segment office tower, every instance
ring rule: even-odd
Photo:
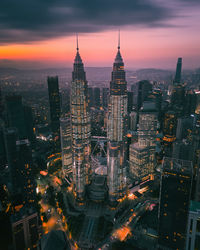
[[[64,176],[72,172],[72,153],[71,136],[71,122],[70,117],[65,117],[67,118],[60,118],[60,126],[61,140],[62,158],[62,168]]]
[[[13,242],[14,250],[31,249],[37,249],[39,236],[38,233],[38,215],[36,211],[32,208],[24,207],[22,207],[19,212],[14,213],[16,214],[11,215],[11,224],[12,230]]]
[[[17,157],[16,142],[18,139],[18,132],[16,128],[7,128],[6,130],[5,128],[4,135],[5,147],[6,155],[8,166],[10,177],[12,192],[18,193],[18,187],[19,183],[17,181],[16,170],[17,172]]]
[[[125,166],[126,162],[125,161],[126,132],[127,128],[127,83],[125,77],[124,65],[123,60],[121,56],[120,49],[120,45],[118,45],[118,51],[113,65],[112,78],[110,84],[110,94],[108,112],[107,138],[108,136],[107,152],[108,180],[107,180],[109,191],[109,197],[110,201],[116,201],[119,197],[124,195],[126,184],[125,179],[125,175],[126,171]]]
[[[137,110],[139,111],[143,104],[143,102],[147,100],[147,98],[152,91],[152,85],[149,81],[145,80],[141,81],[136,83],[137,87]]]
[[[60,124],[59,122],[61,110],[60,102],[60,98],[58,81],[58,77],[57,76],[55,77],[48,77],[47,82],[48,80],[48,86],[49,100],[50,110],[51,128],[52,130],[54,143],[55,147],[55,151],[58,152],[60,151]]]
[[[32,144],[35,140],[35,137],[33,129],[34,125],[33,123],[33,119],[32,108],[28,106],[23,106],[24,110],[25,123],[27,131],[27,137]]]
[[[197,97],[196,93],[192,90],[187,90],[189,91],[186,91],[185,97],[184,112],[185,115],[189,115],[194,114],[196,109],[197,103]]]
[[[192,131],[194,127],[195,123],[195,119],[194,115],[191,116],[178,118],[177,120],[176,137],[179,140],[186,139]]]
[[[71,249],[71,246],[67,240],[65,232],[61,230],[51,230],[50,232],[42,236],[41,240],[40,241],[40,250],[67,250]]]
[[[159,210],[159,225],[158,229],[159,233],[159,238],[158,242],[161,249],[184,249],[185,247],[186,231],[190,198],[192,181],[192,162],[171,158],[164,157],[162,168],[161,182]]]
[[[35,185],[33,173],[33,169],[32,154],[29,141],[27,139],[25,140],[18,140],[16,141],[17,159],[17,167],[15,167],[15,169],[16,183],[20,190],[21,195],[22,193],[24,203],[29,204],[33,204],[35,201],[35,191],[36,187]]]
[[[94,104],[96,108],[100,108],[100,88],[97,88],[97,87],[93,89],[94,97]]]
[[[24,139],[27,138],[27,131],[25,117],[24,112],[24,108],[22,104],[22,97],[17,95],[13,96],[6,96],[6,109],[7,117],[8,127],[16,127],[18,131],[19,137],[20,139]]]
[[[156,106],[156,108],[158,111],[159,114],[161,110],[162,98],[162,91],[159,89],[153,89],[149,96],[148,95],[148,100],[151,101],[155,102]]]
[[[3,129],[0,128],[0,168],[6,164],[6,158],[5,143]]]
[[[93,88],[89,87],[88,88],[88,103],[90,108],[93,107],[94,107],[94,97]]]
[[[171,97],[171,105],[174,111],[175,111],[180,115],[182,115],[184,111],[183,112],[185,101],[185,87],[181,82],[181,78],[182,62],[182,58],[178,58],[177,66],[176,71],[175,77],[173,83]]]
[[[102,104],[104,109],[107,109],[108,105],[109,93],[109,88],[103,88],[102,91]]]
[[[3,100],[1,88],[0,89],[0,118],[2,118],[3,114],[4,107],[3,102]]]
[[[133,107],[133,92],[132,91],[128,91],[127,93],[128,99],[128,113],[130,113],[132,111]]]
[[[136,131],[137,130],[137,126],[138,114],[136,111],[132,111],[129,116],[129,129],[133,131]]]
[[[130,171],[135,179],[140,180],[148,176],[150,177],[154,173],[155,159],[156,136],[156,133],[158,125],[157,117],[158,115],[156,108],[155,103],[151,102],[143,102],[143,106],[140,110],[139,117],[138,140],[138,143],[133,143],[130,147],[130,154],[129,159],[130,167]]]
[[[200,228],[200,202],[192,201],[190,201],[190,205],[188,221],[187,230],[186,247],[185,249],[187,250],[200,249],[200,232],[199,234]]]
[[[85,191],[85,186],[90,183],[91,170],[90,165],[90,159],[91,143],[90,145],[91,128],[89,112],[88,101],[88,87],[83,63],[79,53],[78,43],[77,45],[77,51],[74,63],[72,75],[71,90],[71,113],[72,135],[72,156],[73,162],[72,166],[73,170],[73,187],[76,198],[79,201],[83,200]]]
[[[192,143],[186,140],[181,140],[183,141],[175,141],[173,144],[173,148],[172,157],[178,159],[193,161],[194,159],[194,154],[195,152],[194,147]]]
[[[176,137],[177,120],[177,116],[175,112],[170,110],[164,114],[163,128],[163,132],[164,136],[163,140],[167,142],[167,143],[171,143],[175,141]]]
[[[200,249],[200,211],[200,202],[192,201],[190,201],[189,215],[188,220],[187,230],[186,247],[185,249],[188,250]]]
[[[175,78],[174,79],[174,83],[176,84],[180,84],[181,82],[181,78],[182,64],[182,58],[178,58],[176,70]]]

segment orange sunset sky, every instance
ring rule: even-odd
[[[95,16],[88,21],[84,15],[80,20],[75,20],[71,17],[69,25],[66,19],[52,21],[47,18],[45,25],[39,24],[35,25],[31,24],[31,19],[29,25],[25,25],[21,22],[16,29],[15,24],[9,23],[9,18],[7,22],[1,20],[0,33],[2,28],[3,38],[0,38],[0,66],[31,67],[71,67],[74,59],[76,44],[75,35],[77,31],[79,35],[79,45],[82,58],[86,66],[111,66],[116,53],[118,32],[119,27],[121,31],[121,51],[126,67],[131,68],[143,68],[147,67],[170,68],[174,68],[177,57],[183,57],[184,65],[187,68],[196,68],[200,66],[200,4],[194,0],[192,5],[185,4],[181,5],[179,0],[171,1],[170,8],[171,12],[168,16],[162,19],[165,14],[162,14],[159,20],[155,20],[151,16],[147,18],[145,16],[150,12],[146,10],[148,6],[137,6],[138,12],[133,13],[134,15],[141,12],[145,17],[136,17],[132,23],[128,19],[123,24],[123,17],[120,17],[123,25],[115,23],[115,18],[111,19],[113,6],[110,7],[110,15],[108,9],[107,18],[102,25],[102,19],[105,15],[100,16],[98,20]],[[167,6],[163,4],[161,0],[156,0],[163,9],[169,11]],[[94,5],[93,9],[97,11],[97,16],[101,14],[103,10],[96,10]],[[59,13],[63,13],[62,8],[66,9],[66,6],[59,9]],[[26,14],[22,11],[21,15],[25,15],[24,22],[26,22]],[[62,27],[61,31],[57,32],[57,27]],[[90,27],[95,20],[95,27]],[[84,25],[82,30],[81,26],[82,21]],[[124,14],[129,11],[125,9]],[[143,1],[147,3],[153,1]]]

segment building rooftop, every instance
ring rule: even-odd
[[[184,174],[191,175],[192,175],[192,162],[187,160],[175,159],[177,158],[164,157],[162,167],[163,167],[163,171],[171,171]]]
[[[200,212],[200,202],[194,201],[190,201],[190,211],[195,212]]]

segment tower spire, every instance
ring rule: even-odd
[[[120,50],[120,30],[119,28],[118,35],[118,50]]]
[[[79,51],[78,38],[78,33],[76,33],[76,37],[77,49],[76,47],[77,51]]]

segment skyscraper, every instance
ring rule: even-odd
[[[22,207],[20,211],[16,213],[11,216],[11,224],[12,230],[13,242],[14,250],[31,249],[37,249],[39,236],[38,229],[38,215],[36,211],[35,212],[33,208]]]
[[[100,88],[97,88],[97,87],[93,89],[94,93],[94,100],[95,106],[96,108],[100,108]]]
[[[121,56],[120,49],[120,42],[118,46],[118,51],[113,65],[112,78],[110,84],[110,94],[108,112],[108,119],[107,134],[108,140],[107,155],[108,177],[107,181],[109,189],[109,197],[110,201],[116,201],[121,195],[122,197],[125,190],[126,181],[125,183],[125,163],[126,165],[125,158],[126,135],[127,125],[127,83],[125,77],[124,65],[123,60]]]
[[[103,107],[107,109],[108,105],[109,92],[109,88],[103,88],[102,91],[102,103]]]
[[[149,94],[151,93],[152,89],[152,85],[149,81],[145,80],[142,81],[138,82],[137,83],[137,110],[139,111],[142,106],[144,101],[146,101]]]
[[[60,151],[60,122],[59,122],[61,110],[60,103],[60,98],[58,81],[58,77],[57,76],[55,77],[48,77],[47,82],[48,80],[48,87],[49,99],[50,111],[51,127],[53,135],[53,139],[55,144],[55,151]]]
[[[63,174],[66,175],[72,172],[72,155],[71,138],[71,122],[69,117],[65,117],[67,118],[60,118],[60,126],[61,140],[62,158],[62,166]]]
[[[176,70],[175,78],[174,79],[174,83],[176,84],[180,84],[181,82],[181,78],[182,64],[182,58],[178,58]]]
[[[83,200],[85,191],[85,186],[90,183],[90,177],[91,173],[90,164],[90,159],[91,143],[90,145],[91,128],[89,112],[88,101],[88,87],[83,63],[79,53],[78,42],[77,45],[77,51],[74,63],[72,75],[71,90],[71,113],[72,135],[72,154],[73,182],[73,189],[77,200],[79,201]]]
[[[160,197],[159,210],[159,229],[158,227],[159,235],[159,244],[162,249],[185,249],[186,230],[190,199],[192,180],[192,162],[171,158],[165,157],[163,162],[163,166],[161,181]]]
[[[6,96],[6,108],[8,127],[13,127],[17,128],[19,137],[21,139],[26,139],[27,137],[27,130],[26,125],[24,112],[24,108],[22,102],[22,97],[18,95],[14,95],[16,96]]]
[[[149,176],[149,178],[154,171],[155,159],[156,133],[158,125],[157,118],[158,114],[156,108],[156,106],[154,102],[143,102],[143,106],[140,110],[139,117],[138,140],[138,142],[136,143],[131,144],[130,149],[130,154],[129,158],[130,166],[130,171],[136,180],[140,180],[145,177]]]

